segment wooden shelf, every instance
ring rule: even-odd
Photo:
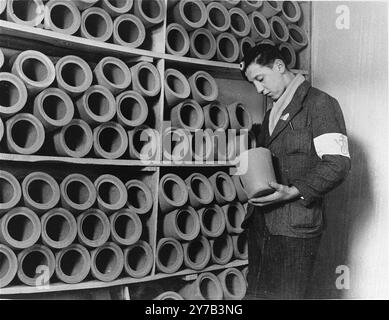
[[[54,283],[45,288],[32,287],[23,285],[14,286],[12,287],[0,288],[0,295],[28,294],[67,291],[102,288],[117,286],[150,281],[161,279],[200,273],[219,270],[233,267],[237,267],[247,265],[248,261],[246,260],[237,260],[224,265],[212,265],[200,271],[196,271],[188,269],[183,270],[173,274],[158,274],[145,277],[140,279],[128,278],[124,278],[109,282],[104,282],[95,280],[93,281],[88,281],[77,284]]]
[[[117,159],[113,160],[107,159],[85,158],[76,158],[66,157],[52,156],[30,155],[10,154],[4,153],[0,153],[0,160],[6,161],[27,162],[35,162],[33,163],[42,162],[49,162],[66,163],[77,164],[98,165],[121,166],[126,166],[139,167],[146,171],[155,171],[155,164],[149,167],[139,160],[127,160]]]
[[[138,167],[145,171],[155,171],[157,166],[158,167],[230,167],[235,165],[235,161],[195,162],[187,161],[179,163],[175,163],[170,161],[147,161],[124,159],[116,159],[112,160],[108,159],[86,158],[77,158],[53,156],[33,155],[10,154],[6,153],[0,153],[0,161],[30,162],[36,163],[40,162],[44,163],[47,162],[68,163],[75,164],[98,165],[121,166],[134,167]]]

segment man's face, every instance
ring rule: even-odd
[[[267,96],[271,98],[276,101],[281,96],[284,91],[286,87],[284,83],[283,76],[284,66],[279,64],[275,61],[273,68],[263,66],[253,62],[247,68],[245,73],[248,80],[253,83],[256,88],[257,92]]]

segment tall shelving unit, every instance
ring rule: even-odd
[[[219,87],[221,102],[236,102],[231,100],[232,88],[237,87],[240,92],[239,96],[248,108],[256,122],[261,121],[266,109],[266,101],[255,92],[254,88],[241,77],[238,63],[227,63],[172,55],[165,52],[165,47],[167,20],[167,12],[165,12],[165,21],[151,32],[148,49],[138,49],[62,34],[41,28],[29,27],[0,19],[0,48],[5,48],[11,52],[28,48],[42,52],[49,56],[62,56],[66,54],[74,54],[84,57],[88,62],[92,59],[96,61],[105,56],[111,56],[118,57],[129,65],[142,61],[152,62],[158,69],[161,80],[161,93],[153,108],[156,120],[156,129],[162,134],[162,123],[166,106],[164,104],[164,72],[168,67],[177,69],[182,72],[188,71],[203,70],[209,72],[216,80]],[[13,172],[24,171],[45,166],[46,170],[54,170],[59,165],[70,171],[84,170],[88,166],[92,166],[101,172],[111,172],[128,170],[129,175],[135,173],[143,177],[152,190],[153,198],[153,208],[146,225],[149,232],[149,240],[155,254],[157,241],[159,181],[162,173],[177,170],[182,167],[193,172],[226,170],[235,164],[231,162],[194,164],[196,163],[176,165],[162,161],[161,149],[156,159],[146,164],[139,160],[113,160],[89,158],[78,158],[38,155],[23,155],[4,153],[0,153],[0,167]],[[153,281],[168,278],[179,277],[186,280],[194,280],[200,272],[221,270],[231,267],[242,267],[247,265],[248,260],[236,260],[224,265],[211,265],[200,271],[183,269],[173,274],[162,274],[156,271],[155,261],[150,275],[140,279],[125,277],[109,282],[93,280],[76,284],[52,283],[45,289],[21,285],[4,287],[0,289],[0,296],[11,295],[55,292],[103,288],[121,286],[127,290],[127,285]],[[309,78],[310,72],[310,40],[308,46],[298,54],[299,69],[292,71],[301,73]],[[305,1],[300,3],[304,19],[300,23],[310,39],[311,32],[310,28],[311,4]]]

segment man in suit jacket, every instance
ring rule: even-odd
[[[273,102],[272,108],[266,113],[258,140],[259,146],[270,149],[273,156],[273,163],[278,183],[269,183],[274,190],[272,194],[250,200],[246,216],[242,226],[248,229],[249,263],[247,299],[305,299],[319,245],[321,235],[324,228],[323,203],[324,195],[340,184],[344,179],[350,169],[350,159],[346,129],[341,109],[336,99],[310,85],[301,74],[293,74],[286,66],[285,59],[276,47],[268,44],[260,44],[246,52],[241,63],[241,71],[245,78],[254,85],[259,93],[271,98]]]

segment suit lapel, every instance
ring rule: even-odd
[[[275,138],[284,130],[289,123],[297,114],[302,108],[302,103],[304,99],[307,94],[310,87],[310,83],[308,81],[304,81],[298,88],[295,93],[290,103],[284,110],[273,131],[268,140],[266,146],[270,145]]]

